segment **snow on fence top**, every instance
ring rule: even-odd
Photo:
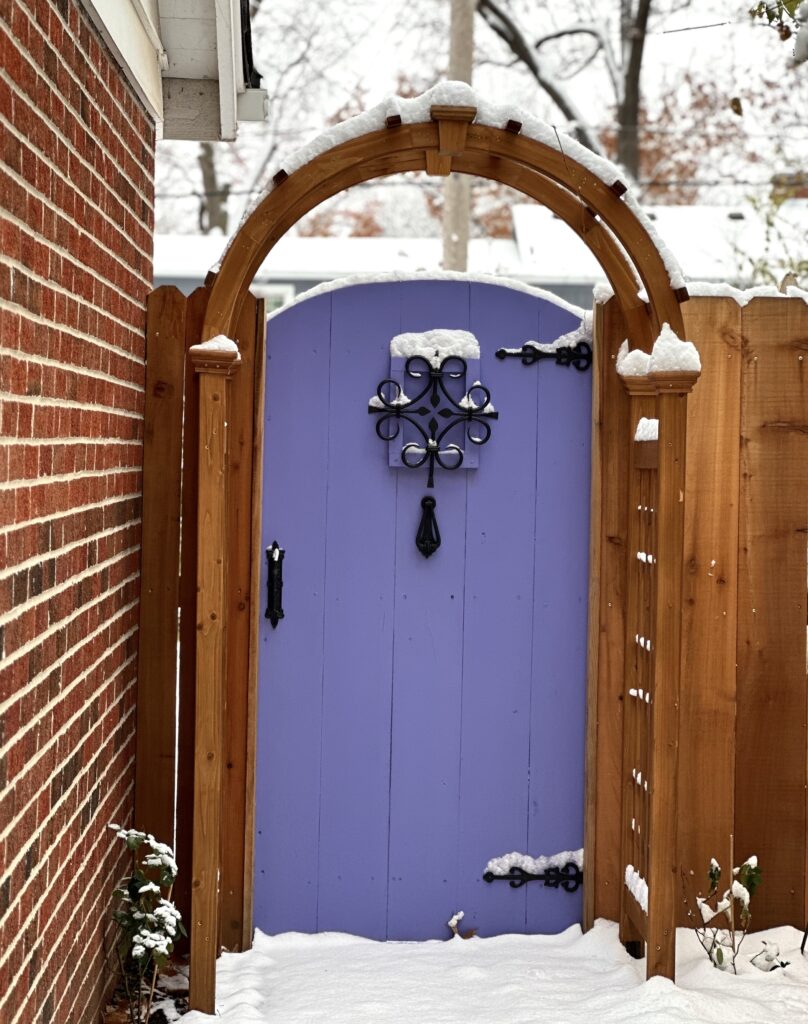
[[[689,372],[701,372],[701,361],[698,351],[692,342],[681,340],[666,322],[664,323],[650,355],[640,349],[629,350],[627,339],[622,344],[617,354],[616,368],[619,375],[625,377],[640,377],[652,373]]]
[[[755,298],[800,298],[808,305],[808,291],[797,286],[789,285],[783,292],[773,285],[763,285],[751,287],[747,289],[739,289],[727,283],[700,281],[687,281],[687,290],[690,298],[707,297],[725,297],[734,299],[739,306],[744,307]],[[615,295],[612,288],[607,282],[598,282],[593,288],[593,299],[596,304],[604,304]]]
[[[583,309],[546,290],[526,284],[518,280],[492,275],[452,271],[391,271],[372,274],[354,274],[324,282],[301,293],[291,302],[273,311],[266,319],[270,320],[283,313],[292,306],[326,293],[343,288],[360,285],[413,281],[442,280],[484,284],[494,286],[505,287],[543,299],[581,319],[587,315]]]
[[[213,338],[200,344],[198,347],[212,353],[238,352],[238,347],[235,341],[228,338],[224,335],[218,335]]]
[[[467,360],[480,358],[480,346],[475,336],[467,331],[438,328],[419,333],[408,332],[396,335],[390,340],[390,356],[408,358],[419,356],[430,362],[437,357],[438,366],[446,358],[457,357]]]
[[[475,107],[474,123],[504,130],[509,121],[521,122],[521,135],[543,144],[574,160],[607,186],[613,186],[626,176],[614,163],[592,152],[574,139],[520,108],[492,103],[477,94],[467,82],[445,81],[437,84],[419,96],[408,98],[392,95],[366,111],[329,128],[285,159],[282,168],[275,168],[257,196],[245,209],[241,225],[260,203],[277,185],[274,179],[282,169],[287,177],[324,153],[346,142],[385,128],[389,117],[399,117],[403,125],[430,122],[432,105]],[[635,199],[627,192],[622,199],[640,221],[659,252],[668,273],[672,289],[685,287],[685,279],[674,257],[661,240],[652,223]]]

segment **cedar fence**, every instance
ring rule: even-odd
[[[741,858],[757,852],[765,879],[753,906],[755,927],[787,923],[803,927],[808,916],[808,814],[808,679],[806,675],[806,556],[808,497],[808,305],[799,298],[755,298],[745,306],[718,298],[693,298],[682,307],[687,336],[698,345],[704,369],[691,395],[689,380],[620,381],[613,364],[627,327],[615,299],[596,308],[586,823],[585,926],[597,916],[621,921],[621,937],[649,944],[648,973],[673,974],[675,924],[685,924],[680,871],[704,881],[711,856],[727,865],[731,833]],[[248,295],[238,317],[239,359],[226,366],[197,349],[209,296],[205,287],[187,298],[173,288],[160,288],[149,301],[136,823],[164,840],[174,834],[180,871],[175,897],[191,932],[193,1005],[213,1006],[213,964],[219,948],[248,949],[252,935],[252,847],[258,603],[264,319],[263,304]],[[624,885],[627,864],[649,884],[647,915]],[[633,440],[639,416],[659,418],[659,443]]]

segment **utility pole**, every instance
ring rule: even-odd
[[[446,180],[444,188],[443,229],[443,267],[447,270],[465,271],[467,267],[467,258],[470,214],[470,178],[465,175],[453,173]],[[471,83],[472,79],[474,17],[477,0],[451,0],[449,79]]]

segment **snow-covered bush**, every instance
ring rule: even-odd
[[[761,880],[761,872],[756,856],[751,856],[739,867],[733,867],[731,884],[719,898],[719,884],[722,872],[719,863],[713,858],[708,871],[709,890],[706,896],[698,895],[695,899],[695,909],[688,907],[688,916],[693,922],[698,939],[714,966],[720,969],[731,969],[736,973],[736,959],[751,922],[751,899]]]
[[[179,935],[185,935],[180,913],[170,900],[177,873],[177,866],[172,849],[147,833],[111,824],[118,838],[125,842],[132,855],[132,873],[122,879],[114,892],[117,903],[112,915],[117,925],[115,946],[122,982],[126,993],[131,1024],[144,1024],[148,1021],[154,994],[158,971],[165,965],[173,950],[174,942]]]

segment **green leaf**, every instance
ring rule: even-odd
[[[722,948],[720,946],[715,949],[715,958],[718,965],[723,965],[724,957]]]

